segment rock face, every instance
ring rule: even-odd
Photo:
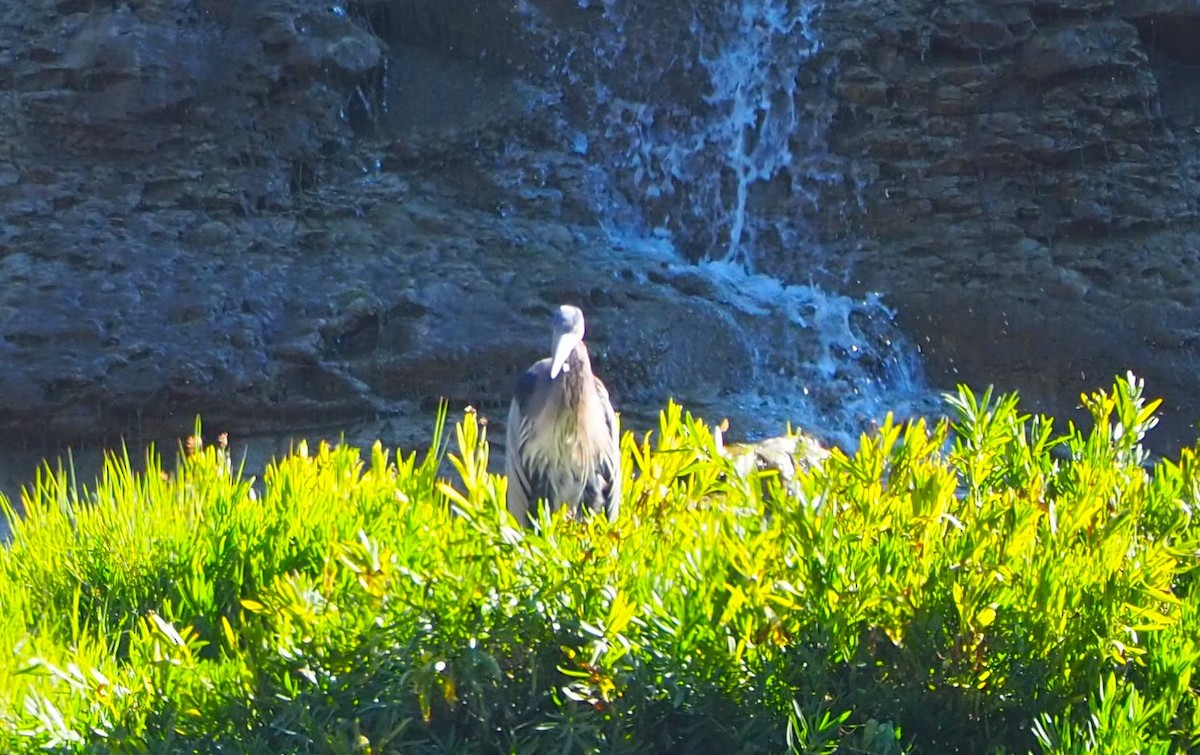
[[[564,124],[596,113],[586,60],[574,56],[607,19],[603,3],[372,0],[346,5],[288,0],[102,3],[36,0],[0,13],[0,426],[8,437],[58,442],[181,435],[197,415],[235,435],[336,424],[429,405],[439,397],[501,409],[514,375],[546,349],[545,315],[551,305],[574,300],[588,311],[599,372],[629,404],[660,405],[670,394],[707,402],[771,374],[800,370],[803,334],[763,354],[779,330],[770,319],[711,305],[722,296],[709,283],[611,244],[589,194],[597,152],[562,139]],[[1107,385],[1113,374],[1133,367],[1175,411],[1158,441],[1165,447],[1191,439],[1200,404],[1190,389],[1200,327],[1200,78],[1200,9],[1190,0],[848,1],[828,4],[816,20],[823,44],[795,91],[797,111],[825,127],[795,135],[797,155],[827,137],[826,163],[845,180],[818,182],[816,200],[772,180],[745,200],[775,222],[794,216],[821,250],[820,269],[790,236],[765,237],[757,266],[788,281],[842,281],[857,292],[882,291],[924,351],[936,383],[993,383],[1021,391],[1049,412],[1070,411],[1080,390]],[[718,4],[630,6],[636,28],[604,73],[628,113],[655,96],[669,100],[668,117],[629,126],[664,129],[707,101],[704,72],[670,52],[681,24],[697,29],[716,18]],[[732,231],[684,238],[691,223],[667,192],[652,198],[631,176],[625,193],[694,256],[706,255]],[[674,338],[680,322],[690,323],[690,338]]]
[[[841,73],[835,85],[840,107],[832,132],[837,152],[850,156],[870,179],[852,234],[860,248],[844,251],[861,286],[887,291],[905,327],[923,344],[934,382],[989,383],[1019,389],[1040,408],[1066,415],[1082,391],[1106,385],[1112,376],[1133,368],[1167,407],[1157,441],[1165,447],[1194,440],[1200,404],[1195,392],[1195,363],[1200,351],[1200,167],[1200,4],[1155,0],[1018,2],[902,2],[830,4],[826,18]]]
[[[380,42],[346,19],[292,3],[145,2],[107,5],[66,1],[29,3],[6,8],[0,28],[0,85],[6,105],[0,128],[0,361],[0,424],[7,436],[74,440],[168,430],[159,420],[181,409],[230,416],[246,412],[269,417],[286,407],[335,416],[362,402],[329,385],[333,379],[281,355],[299,323],[325,303],[299,300],[282,286],[281,267],[318,280],[323,274],[297,260],[291,242],[303,232],[297,199],[332,172],[328,154],[341,151],[349,134],[338,118],[347,84],[381,63]],[[292,383],[331,400],[311,403],[300,397],[276,404],[271,395]]]

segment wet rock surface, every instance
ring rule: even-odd
[[[516,12],[488,3],[367,2],[347,7],[286,0],[178,3],[162,0],[109,4],[40,1],[0,10],[0,383],[0,429],[11,442],[49,452],[64,444],[180,437],[200,413],[207,425],[242,437],[426,415],[442,396],[502,418],[512,378],[546,349],[549,306],[571,300],[585,307],[598,370],[632,419],[676,395],[723,416],[722,396],[802,367],[806,335],[748,311],[718,306],[712,283],[635,250],[615,248],[587,194],[593,174],[584,148],[561,144],[560,120],[589,112],[580,88],[564,94],[548,86],[548,55],[601,23],[601,4],[541,4],[536,36]],[[818,203],[774,182],[748,198],[772,219],[802,215],[824,262],[782,237],[757,258],[758,267],[789,281],[839,282],[856,292],[881,291],[924,352],[935,385],[965,382],[1018,389],[1044,411],[1068,414],[1078,395],[1133,367],[1170,408],[1158,440],[1164,449],[1192,439],[1200,407],[1192,389],[1200,325],[1200,63],[1194,50],[1200,12],[1192,2],[1071,0],[994,3],[884,0],[829,4],[819,18],[824,48],[795,96],[808,117],[828,121],[829,163],[845,180],[823,182]],[[678,28],[680,8],[648,14],[630,44],[621,96],[631,101],[662,91],[681,104],[703,101],[703,76],[672,62],[652,35]],[[428,425],[398,420],[380,430],[397,441],[427,436]],[[681,217],[665,196],[653,215]],[[705,251],[703,242],[683,240],[689,254]]]

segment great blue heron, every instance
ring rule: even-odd
[[[538,361],[519,378],[510,409],[507,428],[508,509],[521,524],[530,524],[540,500],[545,502],[553,512],[565,504],[575,516],[585,507],[594,513],[603,510],[611,521],[617,518],[621,495],[621,479],[618,423],[605,386],[593,373],[587,348],[584,344],[584,314],[576,307],[563,305],[555,311],[551,357]]]

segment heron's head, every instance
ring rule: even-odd
[[[582,341],[584,334],[584,320],[582,311],[576,307],[568,305],[564,305],[555,310],[552,348],[551,379],[556,379],[560,372],[568,369],[567,360],[577,344]]]

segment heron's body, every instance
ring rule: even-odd
[[[593,374],[587,349],[582,342],[583,328],[582,312],[572,307],[561,307],[556,314],[553,355],[536,363],[520,377],[510,409],[507,433],[508,510],[522,523],[530,523],[541,500],[553,511],[566,505],[575,516],[584,508],[594,512],[604,511],[611,521],[619,512],[621,482],[618,425],[605,385]]]

